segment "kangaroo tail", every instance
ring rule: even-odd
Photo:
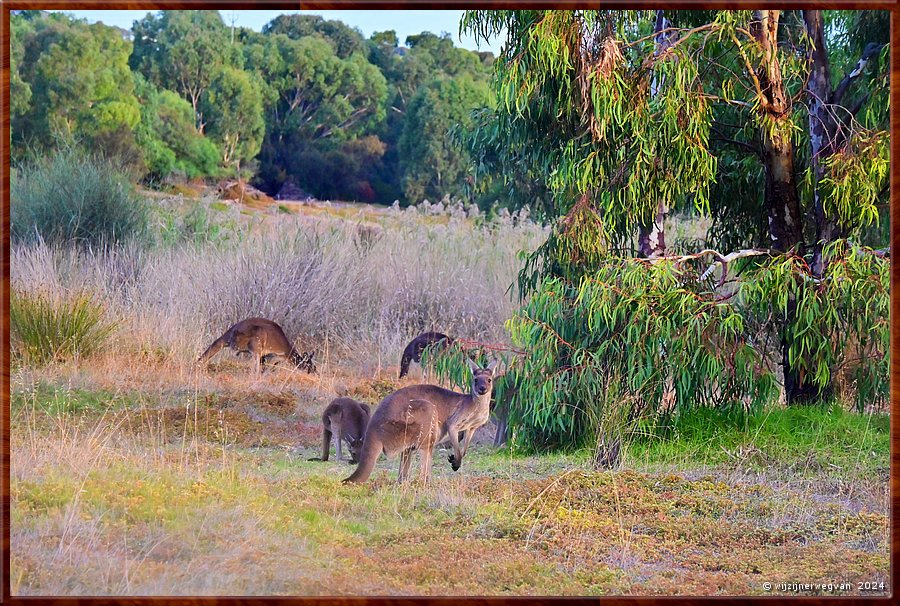
[[[217,353],[227,345],[227,340],[225,334],[214,341],[198,358],[197,363],[202,363],[209,359]]]
[[[355,471],[348,477],[343,480],[342,483],[361,483],[366,481],[370,476],[383,449],[383,445],[380,439],[376,438],[372,433],[367,432],[359,458],[359,462]]]

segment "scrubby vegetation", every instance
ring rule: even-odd
[[[136,195],[134,186],[123,171],[112,163],[99,157],[91,157],[76,149],[68,148],[34,160],[20,167],[11,180],[10,207],[11,235],[14,242],[42,242],[52,245],[74,245],[84,247],[103,247],[148,238],[148,205],[143,197]]]
[[[539,225],[514,217],[486,220],[476,208],[425,204],[403,210],[395,208],[369,215],[359,207],[340,209],[345,216],[276,213],[245,215],[234,205],[223,208],[210,199],[188,202],[181,211],[165,209],[179,199],[170,198],[159,206],[169,244],[151,248],[121,247],[110,250],[84,250],[71,244],[34,243],[17,245],[12,250],[12,285],[24,293],[42,290],[59,294],[75,289],[88,289],[95,304],[107,306],[111,315],[121,319],[120,341],[138,349],[160,350],[183,363],[196,356],[202,345],[239,319],[260,315],[278,322],[292,338],[301,337],[309,348],[325,349],[336,359],[376,365],[383,356],[392,360],[410,338],[436,324],[454,332],[489,341],[503,339],[503,322],[514,309],[514,301],[506,292],[516,270],[516,251],[535,246],[545,232]]]

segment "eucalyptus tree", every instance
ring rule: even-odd
[[[245,71],[229,67],[223,67],[212,79],[202,106],[206,108],[204,113],[208,118],[208,136],[217,143],[221,152],[221,163],[226,166],[235,166],[239,175],[241,163],[253,159],[259,152],[265,130],[261,85],[255,76]]]
[[[468,136],[474,156],[493,157],[486,169],[510,168],[498,178],[527,174],[548,191],[540,212],[554,224],[547,241],[527,257],[517,283],[524,306],[508,324],[515,343],[525,351],[512,374],[518,391],[511,412],[525,442],[550,444],[590,439],[613,417],[635,420],[670,394],[676,406],[755,406],[773,397],[776,373],[769,363],[778,360],[788,403],[818,401],[832,396],[835,374],[847,375],[859,405],[886,394],[887,259],[851,238],[878,219],[878,204],[886,195],[887,155],[885,114],[873,108],[885,102],[886,28],[872,27],[859,55],[852,57],[847,40],[859,35],[863,23],[885,23],[887,13],[842,15],[773,11],[583,11],[467,11],[460,28],[485,39],[505,33],[505,44],[494,66],[495,111]],[[642,247],[647,258],[635,258],[637,235],[659,221],[661,207],[696,212],[712,216],[711,243],[735,245],[734,252],[705,249],[674,257],[658,244]],[[831,79],[807,78],[824,64],[831,65]],[[827,134],[809,133],[821,121]],[[823,116],[842,116],[833,127]],[[817,254],[820,268],[810,268]],[[871,119],[854,119],[861,111]]]
[[[141,118],[138,103],[134,95],[132,76],[128,66],[131,45],[115,29],[99,23],[91,25],[62,15],[34,19],[14,28],[23,37],[13,45],[18,63],[17,77],[13,79],[11,103],[15,110],[12,134],[14,141],[48,147],[61,140],[71,143],[100,136],[121,129],[132,130]]]
[[[139,100],[141,109],[141,120],[135,131],[136,139],[143,149],[149,180],[158,180],[177,173],[191,179],[218,175],[221,152],[213,141],[199,133],[196,127],[193,109],[189,102],[173,91],[160,89],[148,81],[139,73],[134,73],[135,93]]]
[[[261,36],[245,35],[243,47],[247,70],[255,72],[258,81],[267,83],[263,95],[266,131],[259,158],[261,179],[270,189],[276,189],[289,177],[316,195],[324,195],[323,187],[334,187],[334,178],[323,181],[314,173],[319,167],[309,166],[312,156],[324,162],[346,142],[370,134],[385,117],[387,88],[384,76],[362,53],[354,53],[344,59],[340,58],[330,42],[318,34],[293,39],[282,33],[268,33]]]
[[[262,30],[263,34],[270,35],[281,34],[293,39],[298,40],[311,36],[317,36],[327,41],[338,58],[346,59],[355,53],[366,53],[365,39],[358,30],[336,20],[327,20],[317,15],[286,14],[278,16],[264,26]]]
[[[437,79],[419,88],[409,105],[398,146],[399,158],[402,169],[402,181],[407,200],[414,202],[427,198],[440,199],[445,195],[460,197],[465,195],[466,180],[469,164],[466,151],[447,135],[454,126],[465,128],[469,125],[471,111],[490,104],[489,86],[485,81],[477,82],[466,74],[458,77]]]
[[[190,102],[194,112],[197,129],[203,133],[206,122],[201,105],[203,98],[213,79],[224,66],[239,67],[242,60],[240,50],[231,40],[230,31],[225,25],[218,11],[202,10],[184,11],[172,10],[149,14],[132,25],[134,47],[129,62],[132,69],[139,72],[151,82],[161,87],[175,91]]]

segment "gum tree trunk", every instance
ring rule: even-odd
[[[794,153],[790,127],[791,103],[785,87],[777,54],[777,35],[780,12],[776,10],[756,10],[750,30],[762,50],[762,58],[756,72],[763,121],[765,125],[761,130],[766,178],[765,193],[771,248],[781,252],[795,251],[798,255],[804,252],[803,226],[794,167]],[[781,345],[785,395],[787,404],[798,404],[821,400],[824,393],[789,360],[788,352],[792,342],[788,330],[797,320],[797,301],[792,295],[788,300],[783,321]]]
[[[797,186],[794,170],[794,152],[791,137],[791,103],[784,85],[781,69],[777,55],[777,34],[779,19],[779,10],[755,11],[755,17],[750,29],[763,51],[762,60],[756,71],[764,121],[768,123],[761,131],[763,143],[763,154],[766,171],[766,187],[765,196],[768,213],[769,231],[772,249],[782,251],[794,249],[802,253],[803,239],[801,216]]]

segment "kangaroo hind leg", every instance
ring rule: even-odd
[[[430,475],[433,457],[433,444],[432,444],[425,447],[420,450],[420,459],[419,480],[422,485],[427,485]]]
[[[338,461],[343,461],[342,446],[343,439],[341,427],[341,420],[334,415],[331,420],[331,428],[336,440],[336,452]]]

